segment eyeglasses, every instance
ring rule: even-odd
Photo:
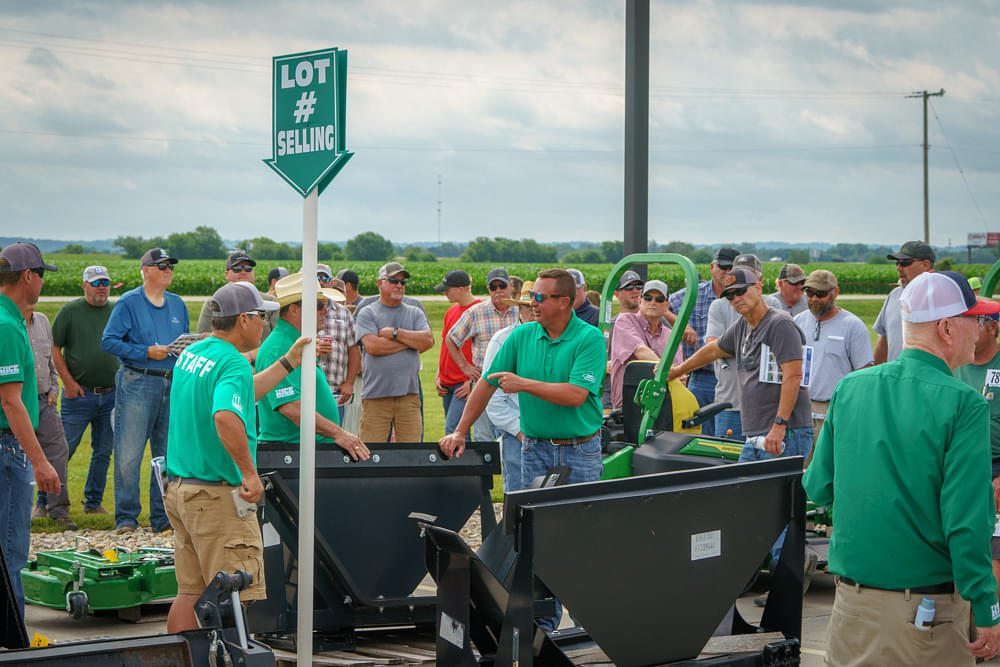
[[[825,298],[830,294],[831,290],[817,290],[810,288],[806,287],[803,291],[805,292],[806,296],[811,298],[813,297],[821,299]]]
[[[650,302],[654,300],[658,303],[663,303],[667,301],[666,297],[662,296],[655,296],[651,294],[646,294],[641,297],[646,301]]]
[[[171,270],[172,272],[173,266],[169,263],[166,262],[162,263],[158,263],[154,265],[161,271]]]
[[[749,286],[745,286],[740,288],[739,288],[728,291],[723,295],[727,300],[732,301],[735,297],[739,296],[743,296],[746,292]]]
[[[230,270],[236,273],[240,273],[245,272],[249,273],[254,271],[254,267],[246,265],[236,265],[238,266],[233,266]]]
[[[110,279],[98,279],[88,282],[93,287],[106,287],[110,285]]]
[[[44,279],[45,272],[45,268],[33,268],[29,270],[34,273],[39,276],[39,277]]]
[[[546,294],[538,292],[529,292],[529,299],[539,304],[543,303],[547,299],[558,298],[566,295],[554,294]]]
[[[644,284],[641,283],[630,283],[619,289],[622,291],[632,291],[641,290]]]
[[[387,278],[388,282],[393,285],[398,285],[405,286],[408,280],[404,279],[392,278]]]
[[[908,267],[913,264],[915,260],[913,259],[906,259],[904,260],[896,260],[896,265],[899,266],[904,267]]]
[[[978,326],[983,327],[986,323],[989,318],[987,315],[958,315],[953,317],[962,318],[973,319],[977,321]]]
[[[501,282],[495,282],[488,285],[489,292],[495,291],[506,288],[508,286]]]

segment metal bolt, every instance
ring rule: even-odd
[[[486,453],[485,455],[484,453],[484,461],[488,463],[491,462],[492,458],[492,456],[490,453]]]
[[[352,604],[352,599],[349,595],[345,595],[343,601],[344,605],[348,605]]]
[[[378,463],[380,460],[380,455],[376,454],[372,455],[371,459],[374,463]]]
[[[429,461],[431,462],[435,462],[437,461],[437,457],[436,454],[432,453],[429,456]]]
[[[284,463],[287,464],[291,464],[293,459],[292,458],[291,456],[286,455],[284,458]]]
[[[351,459],[350,458],[349,456],[345,455],[344,454],[343,459],[344,463],[349,463]]]

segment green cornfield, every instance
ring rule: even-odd
[[[80,296],[83,269],[90,264],[102,264],[108,268],[114,285],[121,283],[120,287],[112,288],[112,295],[118,295],[141,284],[139,261],[114,255],[46,254],[45,260],[59,267],[59,272],[47,274],[43,296]],[[842,293],[884,295],[890,291],[897,280],[896,267],[890,264],[815,263],[803,265],[803,270],[828,269],[837,276]],[[473,282],[473,292],[484,294],[486,273],[496,264],[456,262],[407,262],[403,264],[411,274],[406,293],[414,295],[429,294],[447,271],[460,268],[468,272]],[[224,260],[181,260],[176,266],[171,292],[187,296],[210,295],[224,283]],[[331,267],[335,272],[342,268],[351,268],[360,276],[359,290],[363,294],[376,294],[376,274],[381,262],[348,261]],[[663,280],[673,290],[683,286],[683,273],[677,265],[650,265],[648,277]],[[579,266],[591,288],[600,290],[613,264],[585,264]],[[262,260],[257,265],[255,275],[258,288],[265,290],[267,271],[281,264],[293,272],[299,269],[299,263]],[[538,271],[553,266],[533,263],[506,263],[505,267],[511,275],[517,275],[525,279],[533,279]],[[764,263],[764,282],[767,292],[772,291],[782,263]],[[967,276],[985,276],[990,264],[955,265],[953,269]],[[703,279],[709,279],[709,265],[702,264],[695,266]]]

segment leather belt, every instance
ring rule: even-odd
[[[954,581],[945,582],[940,584],[929,586],[913,587],[901,589],[887,589],[861,584],[847,577],[842,576],[838,576],[837,581],[846,585],[885,591],[904,593],[908,591],[912,594],[949,594],[955,592],[955,586]]]
[[[96,395],[102,395],[110,393],[114,391],[116,387],[88,387],[83,385],[79,385],[81,389],[88,393],[92,393]]]
[[[0,434],[13,436],[14,435],[12,430],[8,428],[2,428],[4,429],[0,429]]]
[[[141,368],[129,366],[123,364],[123,367],[129,370],[143,375],[170,378],[172,377],[172,370],[147,368]]]
[[[209,486],[233,486],[226,481],[212,481],[193,478],[175,477],[168,477],[168,482],[176,481],[182,483],[187,484]]]
[[[600,434],[600,429],[591,435],[575,438],[564,439],[556,438],[548,438],[549,441],[556,445],[577,445],[589,441]]]

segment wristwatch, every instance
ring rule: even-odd
[[[789,423],[787,420],[781,417],[776,415],[774,419],[774,423],[781,425],[787,426]]]
[[[393,340],[396,340],[398,335],[399,329],[398,327],[394,327],[392,331],[392,334]]]

